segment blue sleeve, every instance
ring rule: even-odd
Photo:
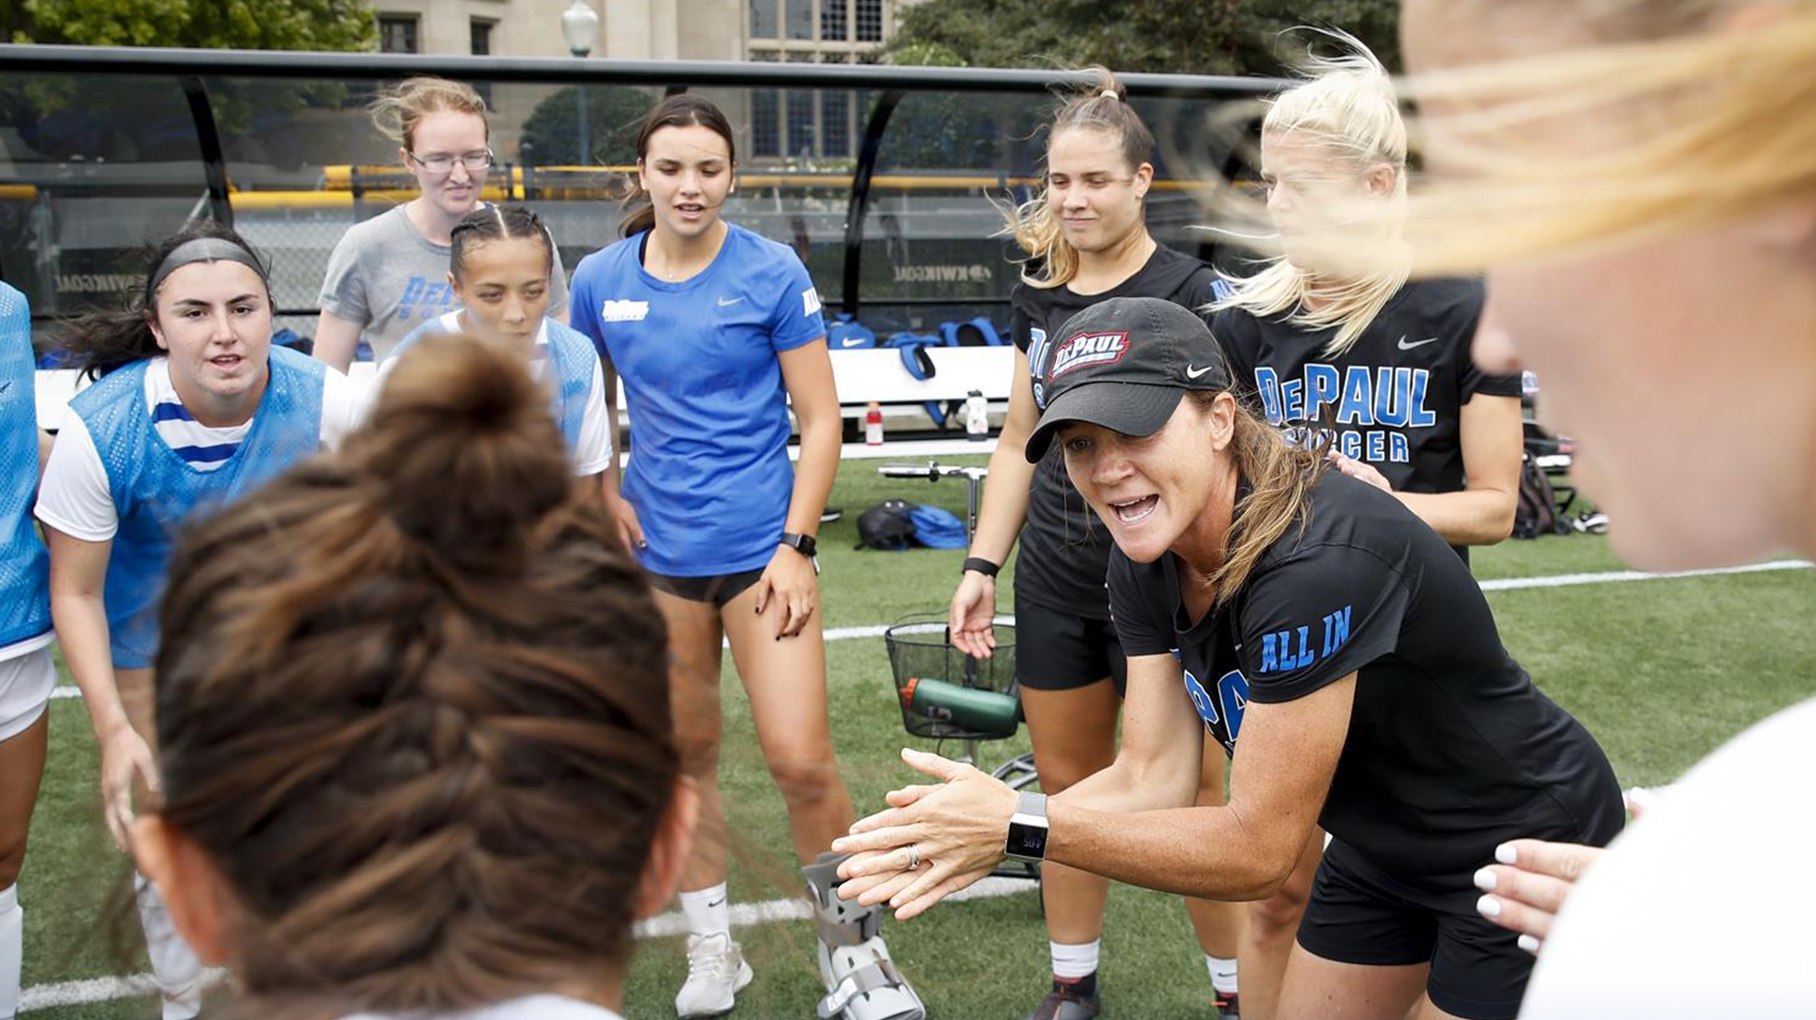
[[[783,352],[800,347],[826,336],[820,298],[804,265],[790,252],[785,255],[785,267],[780,275],[781,290],[772,320],[771,341],[774,351]]]
[[[1292,557],[1252,579],[1240,594],[1241,667],[1250,684],[1250,700],[1261,703],[1279,703],[1303,697],[1396,650],[1410,600],[1409,584],[1398,569],[1368,550],[1346,545],[1322,545],[1298,550]]]

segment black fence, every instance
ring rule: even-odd
[[[716,101],[739,129],[740,187],[724,211],[728,218],[798,250],[832,312],[848,312],[881,334],[983,315],[1003,319],[1018,269],[1001,234],[1003,206],[1033,196],[1060,73],[848,64],[659,62],[0,45],[0,276],[26,293],[41,320],[116,302],[140,281],[142,246],[201,216],[231,223],[272,259],[281,323],[308,334],[329,252],[347,227],[413,196],[413,182],[363,110],[378,87],[411,74],[436,74],[474,84],[489,98],[495,167],[485,197],[529,203],[549,223],[567,267],[617,237],[615,195],[629,165],[637,122],[665,94],[693,90]],[[1278,83],[1257,79],[1131,74],[1121,78],[1159,141],[1156,184],[1149,198],[1149,227],[1161,242],[1216,259],[1216,236],[1202,230],[1202,190],[1238,174],[1240,155],[1211,120],[1244,110]]]

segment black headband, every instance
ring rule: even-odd
[[[252,269],[268,287],[269,281],[265,269],[248,249],[232,241],[217,237],[198,237],[180,244],[165,256],[150,276],[146,290],[145,301],[148,308],[154,304],[157,290],[168,276],[178,268],[198,262],[229,261],[244,265]]]

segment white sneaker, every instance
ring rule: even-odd
[[[710,1017],[719,1016],[731,1011],[735,1004],[735,993],[747,986],[753,978],[753,972],[743,957],[740,946],[724,932],[703,936],[690,934],[687,939],[688,978],[674,1001],[679,1018]]]

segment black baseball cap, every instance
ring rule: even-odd
[[[1166,299],[1126,296],[1098,302],[1070,318],[1039,372],[1047,404],[1024,450],[1029,462],[1040,461],[1061,424],[1086,421],[1129,436],[1149,436],[1165,425],[1186,390],[1224,391],[1232,385],[1225,360],[1207,324],[1195,313]]]

